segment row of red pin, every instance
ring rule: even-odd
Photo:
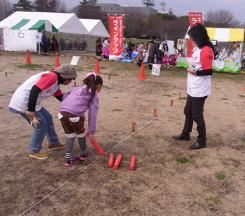
[[[120,162],[122,158],[122,154],[120,154],[118,155],[116,160],[115,161],[114,166],[113,164],[114,158],[114,154],[112,153],[110,153],[109,158],[108,167],[114,167],[112,168],[117,169],[119,166]],[[99,153],[100,155],[104,155],[105,154],[104,152],[99,145],[95,140],[92,140],[91,142]],[[136,157],[134,154],[131,158],[130,169],[133,170],[135,166],[135,163]],[[89,137],[89,133],[86,133],[86,136]]]
[[[118,168],[120,163],[122,159],[122,154],[119,154],[116,159],[114,163],[114,166],[113,164],[114,158],[114,154],[112,153],[110,153],[109,157],[108,166],[109,168],[113,167],[113,169],[117,169]],[[129,165],[130,170],[134,170],[135,167],[136,157],[135,155],[132,155],[131,159],[130,166]]]

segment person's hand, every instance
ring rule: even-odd
[[[32,121],[31,119],[31,126],[37,127],[37,124],[40,124],[41,119],[36,117],[35,115]]]
[[[25,113],[28,118],[32,121],[34,119],[35,113],[35,112],[26,111],[26,113]]]
[[[194,71],[192,67],[188,67],[187,70],[187,72],[194,74],[196,74],[196,73],[195,69]]]
[[[94,134],[92,135],[93,134],[89,134],[89,138],[91,142],[94,140],[95,140]]]
[[[187,72],[192,73],[193,68],[189,66],[187,69]]]

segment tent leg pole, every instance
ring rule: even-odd
[[[90,41],[90,35],[87,35],[88,40],[87,44],[88,42],[88,51],[90,51],[89,47]]]
[[[38,55],[40,55],[40,41],[38,44],[39,44],[38,48],[39,46],[39,49]]]
[[[60,32],[58,32],[58,36],[59,46],[59,54],[61,50],[60,49]]]

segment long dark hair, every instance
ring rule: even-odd
[[[213,51],[214,53],[214,47],[210,40],[209,36],[208,36],[206,28],[200,23],[196,23],[188,32],[188,34],[197,45],[199,49],[203,48],[205,46],[209,46]]]
[[[92,102],[95,96],[97,85],[101,85],[102,87],[103,83],[103,79],[98,75],[96,75],[96,79],[94,74],[92,74],[90,75],[85,79],[84,78],[83,83],[87,86],[87,90],[91,89],[91,92],[92,96],[90,100],[90,102]]]

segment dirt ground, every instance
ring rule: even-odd
[[[39,160],[28,157],[28,147],[32,129],[20,115],[13,114],[8,111],[8,105],[11,97],[16,88],[33,74],[43,71],[44,66],[49,70],[54,67],[55,56],[42,56],[35,54],[31,54],[31,60],[34,65],[29,67],[25,65],[26,53],[1,53],[0,58],[0,143],[0,195],[0,215],[19,215],[23,213],[33,216],[38,215],[97,215],[101,216],[120,215],[245,215],[245,207],[244,203],[245,195],[245,143],[244,118],[245,96],[244,87],[245,74],[236,74],[214,73],[212,77],[212,93],[206,100],[204,112],[207,130],[207,148],[198,150],[189,150],[188,147],[196,141],[197,132],[195,123],[190,141],[175,141],[172,136],[180,134],[184,121],[183,111],[186,99],[178,100],[179,93],[186,98],[186,70],[177,68],[162,69],[159,77],[151,75],[151,71],[145,66],[146,80],[137,79],[140,69],[136,64],[125,63],[125,77],[122,76],[123,68],[123,62],[101,61],[100,66],[101,75],[104,81],[104,87],[99,95],[100,103],[95,136],[98,143],[107,154],[101,157],[88,139],[87,146],[93,155],[88,159],[70,167],[64,167],[65,157],[65,150],[47,152],[46,139],[43,144],[43,148],[49,155],[48,160]],[[64,132],[57,117],[60,102],[51,97],[43,102],[44,107],[52,114],[57,134],[62,142],[65,142]],[[94,70],[95,60],[81,58],[76,67],[79,73],[76,81],[77,85],[81,84],[87,73]],[[108,168],[108,158],[111,151],[116,159],[118,154],[122,154],[122,160],[118,169]],[[133,171],[129,169],[131,155],[136,155],[136,165]],[[58,57],[61,64],[71,62],[71,57]],[[74,154],[79,155],[79,147],[77,139],[74,146]],[[60,87],[66,93],[74,84]],[[136,134],[131,132],[132,122],[136,122]],[[180,158],[189,159],[188,163],[180,163],[176,161]],[[153,117],[154,109],[157,109],[158,118]],[[174,100],[174,106],[170,107],[170,100]],[[84,57],[91,54],[83,53]]]

